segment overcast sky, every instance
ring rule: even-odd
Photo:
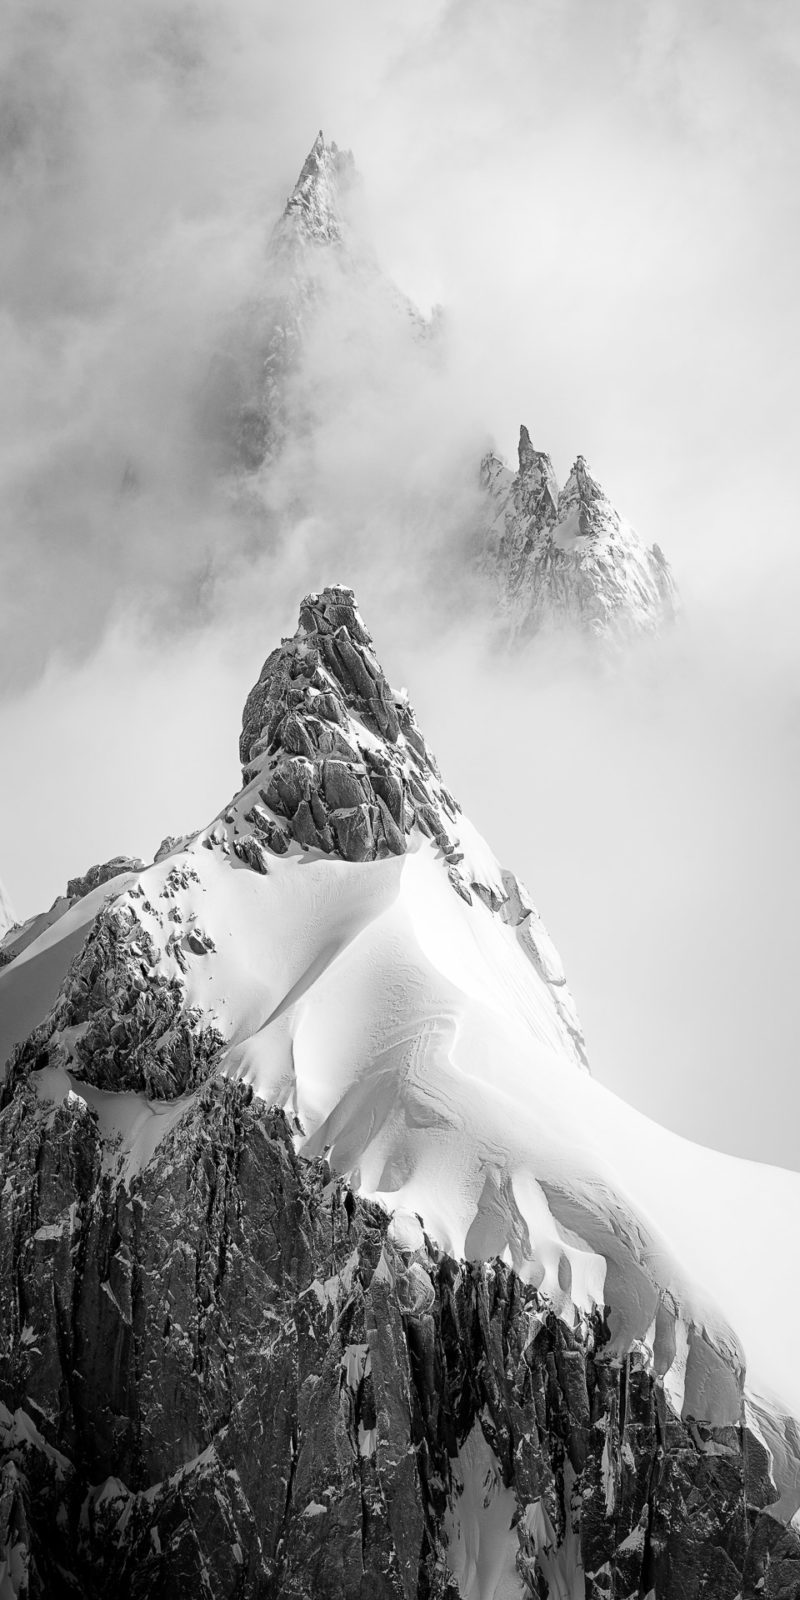
[[[0,751],[0,872],[22,916],[50,902],[73,874],[119,850],[150,857],[163,834],[203,824],[238,784],[236,745],[243,698],[277,636],[293,628],[302,591],[330,580],[353,581],[388,671],[409,686],[423,726],[461,803],[528,884],[563,953],[599,1077],[677,1130],[741,1153],[800,1167],[796,1005],[800,543],[795,493],[800,119],[800,15],[782,0],[494,0],[493,4],[278,3],[74,0],[68,9],[15,0],[2,39],[0,307]],[[192,406],[220,325],[257,284],[265,239],[319,127],[356,153],[372,235],[383,267],[424,308],[446,306],[447,369],[420,387],[397,352],[381,350],[370,374],[369,415],[332,415],[322,441],[328,512],[275,557],[224,505],[197,442]],[[511,460],[522,420],[563,478],[582,451],[621,512],[668,553],[685,601],[684,627],[622,677],[601,680],[539,651],[513,662],[488,661],[476,631],[442,630],[398,601],[399,576],[461,512],[434,499],[459,452],[479,451],[490,436]],[[453,611],[446,562],[432,610]],[[119,488],[132,461],[144,487],[133,497]]]

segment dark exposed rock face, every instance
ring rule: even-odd
[[[246,783],[258,774],[264,781],[262,797],[265,806],[285,820],[286,830],[300,843],[356,862],[404,853],[414,823],[451,853],[456,850],[458,809],[421,734],[406,698],[393,692],[382,671],[350,590],[331,588],[307,597],[301,609],[299,632],[271,654],[245,704],[240,749]],[[267,837],[269,818],[256,805],[249,820]]]
[[[0,1547],[8,1594],[36,1597],[261,1597],[265,1600],[426,1600],[459,1594],[458,1514],[480,1469],[480,1508],[470,1536],[479,1551],[497,1506],[521,1596],[654,1597],[658,1600],[785,1600],[800,1595],[800,1541],[763,1511],[774,1495],[763,1448],[747,1431],[687,1427],[669,1413],[661,1387],[632,1356],[625,1365],[605,1359],[602,1323],[570,1330],[503,1263],[462,1265],[428,1247],[401,1250],[388,1235],[386,1214],[332,1182],[326,1164],[298,1161],[284,1116],[251,1099],[245,1088],[217,1080],[190,1098],[145,1166],[120,1180],[91,1109],[74,1093],[55,1108],[36,1099],[36,1077],[21,1081],[0,1119],[4,1171],[0,1290]]]

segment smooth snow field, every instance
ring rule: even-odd
[[[563,1315],[608,1303],[613,1352],[643,1344],[679,1412],[716,1424],[742,1420],[741,1376],[745,1360],[752,1417],[772,1451],[787,1511],[795,1507],[796,1433],[779,1415],[800,1416],[797,1334],[800,1295],[794,1271],[795,1220],[800,1213],[800,1175],[705,1150],[665,1131],[626,1105],[579,1068],[565,1041],[550,991],[514,931],[477,898],[468,906],[452,888],[434,845],[415,835],[405,856],[356,865],[293,847],[261,876],[219,847],[203,848],[201,835],[192,845],[135,877],[147,892],[131,902],[159,947],[159,970],[185,983],[187,1005],[198,1006],[229,1041],[219,1070],[287,1109],[303,1153],[327,1156],[335,1171],[395,1213],[394,1230],[403,1245],[420,1238],[419,1217],[430,1237],[458,1257],[502,1257],[544,1292]],[[44,1015],[95,908],[87,900],[49,929],[0,975],[0,1012],[7,1037]],[[89,1089],[69,1072],[39,1073],[46,1098],[74,1089],[125,1137],[119,1158],[127,1176],[148,1157],[179,1108]],[[202,929],[216,949],[190,956],[185,976],[143,906],[178,905],[184,927]],[[166,881],[174,866],[192,868],[178,888]],[[766,1388],[781,1397],[778,1406],[755,1399]],[[104,884],[99,904],[118,886]]]

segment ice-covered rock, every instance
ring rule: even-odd
[[[563,488],[558,487],[550,457],[534,448],[524,424],[520,431],[518,472],[513,476],[496,455],[490,454],[482,462],[481,479],[486,498],[486,526],[479,553],[479,564],[495,586],[499,612],[509,639],[516,642],[548,629],[569,627],[612,644],[621,644],[638,636],[655,633],[675,619],[678,608],[677,590],[667,561],[657,543],[648,549],[619,515],[589,470],[583,457],[579,455]]]

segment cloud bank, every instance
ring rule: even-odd
[[[799,780],[796,623],[800,574],[792,464],[795,450],[800,24],[776,1],[565,0],[343,5],[166,0],[125,8],[78,0],[66,12],[38,0],[11,5],[2,65],[3,228],[0,232],[0,625],[3,875],[23,915],[53,898],[70,875],[119,849],[151,853],[162,834],[202,823],[236,784],[235,740],[242,700],[275,638],[293,626],[301,592],[331,580],[353,582],[390,676],[407,683],[455,793],[531,888],[562,949],[601,1076],[679,1130],[796,1165],[789,1118],[747,1098],[756,1073],[768,1073],[775,1102],[793,1109],[796,827]],[[288,456],[277,487],[280,531],[261,506],[246,516],[219,487],[197,419],[197,398],[233,312],[259,291],[267,233],[319,128],[356,152],[375,249],[388,274],[424,308],[446,304],[446,361],[426,367],[378,321],[359,348],[345,319],[311,338],[306,362],[321,399],[312,436]],[[599,680],[540,649],[509,665],[490,651],[474,618],[463,629],[463,539],[472,514],[467,469],[490,436],[511,456],[521,419],[564,477],[580,449],[623,514],[670,556],[687,605],[685,626],[626,677]],[[293,495],[313,481],[314,509],[292,517]]]

